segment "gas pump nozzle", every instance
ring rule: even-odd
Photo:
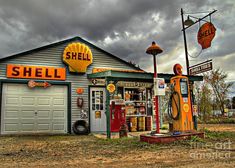
[[[175,83],[170,83],[169,85],[169,89],[171,94],[175,91]]]

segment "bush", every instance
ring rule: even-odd
[[[235,124],[235,118],[227,118],[223,120],[223,123],[228,124]]]
[[[214,117],[216,118],[211,118],[206,121],[205,124],[235,124],[235,118],[229,118],[225,117],[227,118],[221,117],[220,118]],[[200,120],[199,121],[198,119],[198,123],[201,124],[204,122]]]
[[[205,131],[206,138],[212,139],[215,140],[220,140],[225,139],[234,140],[235,138],[235,133],[233,132],[224,131],[222,132],[216,131],[212,131],[206,130],[208,131]]]

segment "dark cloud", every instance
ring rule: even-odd
[[[172,21],[172,16],[175,17],[175,13],[179,7],[179,4],[175,1],[173,2],[169,0],[162,1],[150,0],[133,0],[129,1],[119,0],[103,0],[99,1],[91,0],[92,1],[84,0],[69,0],[65,1],[59,0],[50,1],[40,0],[20,0],[18,1],[1,1],[1,18],[3,25],[12,27],[16,29],[20,25],[25,29],[23,30],[19,28],[17,31],[21,33],[20,38],[24,40],[33,38],[37,39],[36,41],[49,41],[53,39],[60,39],[69,36],[76,35],[80,35],[94,41],[102,40],[109,35],[112,35],[114,31],[122,33],[125,31],[129,31],[137,33],[145,30],[136,30],[134,26],[128,23],[138,21],[136,24],[141,24],[141,20],[135,19],[137,18],[150,19],[147,17],[154,13],[161,13],[161,19],[171,19],[168,21]]]
[[[218,8],[218,12],[214,14],[212,18],[217,29],[217,35],[213,43],[213,48],[207,50],[202,53],[203,58],[220,57],[234,53],[233,40],[235,38],[233,22],[235,21],[232,13],[235,13],[233,0],[227,0],[223,1],[215,0],[206,1],[202,0],[173,0],[98,0],[37,0],[24,0],[12,1],[0,0],[0,36],[1,44],[0,46],[1,56],[4,56],[30,49],[73,36],[80,36],[108,51],[128,61],[132,60],[145,69],[149,69],[152,65],[152,59],[145,54],[145,50],[151,43],[154,39],[165,51],[159,56],[159,60],[166,71],[171,69],[172,64],[177,61],[181,61],[184,55],[180,8],[184,8],[185,12],[196,11],[206,11]],[[193,56],[201,50],[196,41],[196,35],[198,27],[196,25],[187,31],[187,36],[189,51]],[[231,61],[235,63],[234,59],[229,57]]]

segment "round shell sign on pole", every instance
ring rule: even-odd
[[[109,93],[113,93],[116,89],[115,85],[113,84],[108,84],[107,87],[107,91],[108,89]]]
[[[200,28],[198,32],[197,39],[198,39],[198,43],[202,46],[202,49],[205,49],[210,47],[211,46],[211,42],[213,39],[215,35],[216,29],[212,23],[208,22],[204,24],[200,27]]]

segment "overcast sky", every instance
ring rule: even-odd
[[[3,57],[45,45],[76,36],[78,36],[127,61],[133,61],[143,69],[149,72],[153,72],[153,67],[152,56],[145,54],[146,49],[153,40],[165,51],[157,56],[158,72],[163,73],[173,73],[172,68],[175,63],[181,63],[185,70],[185,58],[180,9],[183,8],[186,13],[192,13],[191,15],[197,17],[203,17],[208,13],[194,13],[213,11],[214,9],[219,10],[211,16],[212,22],[217,29],[215,37],[210,48],[201,51],[201,47],[197,42],[197,32],[200,24],[196,24],[186,31],[189,54],[193,57],[189,57],[190,61],[190,66],[204,61],[208,59],[212,59],[214,68],[220,68],[229,74],[229,81],[235,80],[235,25],[235,0],[132,0],[0,0],[0,57]],[[188,15],[184,15],[185,19]],[[201,25],[205,22],[200,22]]]

